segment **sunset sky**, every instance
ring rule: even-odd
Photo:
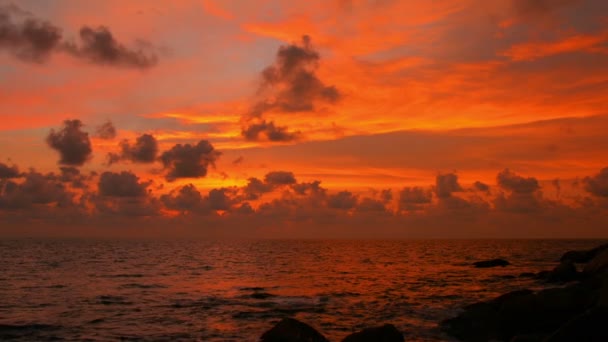
[[[0,236],[148,236],[360,238],[608,237],[608,2],[603,0],[342,0],[302,1],[184,0],[90,0],[0,0]]]

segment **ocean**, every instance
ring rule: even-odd
[[[358,240],[120,240],[0,239],[0,338],[21,341],[106,341],[119,340],[174,341],[257,341],[260,335],[283,317],[294,317],[313,326],[332,341],[339,341],[354,330],[391,322],[404,333],[407,341],[450,341],[449,337],[441,333],[437,325],[443,319],[454,316],[463,305],[491,298],[512,290],[524,288],[538,289],[547,286],[532,279],[519,277],[521,273],[551,269],[566,250],[594,247],[606,241],[594,240],[398,240],[394,241]],[[471,262],[498,257],[508,259],[513,265],[502,268],[477,269],[471,266]]]

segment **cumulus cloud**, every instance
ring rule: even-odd
[[[341,191],[337,193],[328,196],[327,202],[329,208],[347,210],[354,208],[357,204],[358,199],[356,195],[348,191]]]
[[[246,140],[253,141],[257,141],[286,142],[297,140],[301,135],[300,131],[290,132],[286,126],[276,126],[273,121],[268,122],[265,120],[258,121],[258,120],[253,119],[248,121],[248,125],[242,128],[242,132],[241,133]]]
[[[600,197],[608,197],[608,167],[601,169],[599,173],[591,177],[585,177],[583,180],[585,190],[595,196]]]
[[[104,26],[100,26],[96,28],[85,26],[80,29],[79,33],[81,44],[67,43],[64,46],[65,51],[76,57],[83,59],[95,64],[139,68],[148,68],[157,64],[157,56],[151,51],[149,45],[139,41],[134,47],[128,48],[116,40],[108,28]]]
[[[162,202],[168,209],[181,211],[184,212],[192,212],[200,210],[202,205],[203,197],[196,187],[192,184],[188,184],[178,189],[172,191],[171,193],[163,195],[160,198]]]
[[[23,11],[12,4],[7,6],[0,6],[0,49],[8,51],[16,57],[24,61],[39,63],[45,61],[52,52],[59,46],[62,39],[62,33],[61,29],[48,22],[27,16],[26,12]],[[24,20],[16,22],[14,17],[26,16]]]
[[[312,182],[305,182],[293,184],[291,186],[295,193],[299,195],[319,195],[324,196],[326,193],[326,189],[320,186],[321,181],[316,180]]]
[[[117,134],[116,128],[115,127],[111,121],[108,121],[96,128],[95,137],[106,140],[111,140],[115,138]]]
[[[315,75],[319,65],[320,55],[313,49],[310,36],[303,36],[300,44],[293,44],[281,46],[277,53],[275,63],[262,71],[262,80],[258,93],[263,99],[253,105],[243,119],[244,125],[242,132],[243,137],[248,140],[289,141],[299,138],[300,132],[290,132],[286,126],[276,126],[273,121],[268,122],[264,118],[264,113],[269,111],[290,112],[298,112],[315,111],[315,102],[336,103],[342,96],[335,86],[326,84]]]
[[[7,165],[3,163],[0,163],[0,179],[4,179],[17,178],[21,175],[17,166],[16,165],[10,166]]]
[[[201,140],[197,145],[184,144],[186,145],[178,144],[161,154],[160,159],[163,164],[164,168],[168,170],[166,177],[170,181],[180,178],[191,178],[206,177],[209,166],[215,166],[215,161],[220,157],[221,153],[213,148],[211,143],[205,140]]]
[[[482,182],[478,181],[477,181],[473,183],[474,190],[475,189],[479,191],[485,192],[489,192],[490,186]]]
[[[83,125],[81,121],[76,119],[77,120],[68,120],[64,121],[64,127],[58,131],[52,130],[47,137],[46,141],[51,148],[59,152],[60,156],[59,163],[64,165],[81,166],[89,159],[92,153],[92,149],[88,133],[82,131]]]
[[[17,183],[10,180],[3,184],[0,184],[0,208],[9,209],[23,209],[30,208],[36,205],[46,205],[54,203],[59,207],[66,207],[72,205],[74,194],[69,191],[63,184],[43,174],[33,171],[24,174],[25,180],[21,183]]]
[[[98,186],[99,194],[103,196],[116,197],[137,197],[146,196],[147,192],[147,187],[152,183],[148,182],[140,182],[139,177],[131,172],[124,171],[120,173],[105,172],[100,175]]]
[[[156,159],[158,152],[158,143],[155,137],[149,134],[144,134],[136,138],[135,144],[130,144],[128,140],[123,140],[120,144],[121,151],[119,154],[115,153],[108,153],[108,164],[112,164],[122,160],[127,160],[136,163],[153,163]]]
[[[376,213],[386,212],[386,208],[385,203],[384,201],[371,198],[367,197],[365,197],[357,204],[356,209],[357,211],[362,212],[378,212]]]
[[[497,174],[497,181],[499,186],[504,189],[518,194],[530,194],[536,192],[540,188],[539,184],[536,178],[532,177],[525,178],[518,175],[514,173],[508,169],[506,169]]]
[[[447,198],[452,196],[450,195],[454,192],[462,191],[462,187],[459,184],[457,175],[453,173],[446,174],[438,174],[436,177],[436,194],[438,198]]]
[[[149,44],[137,43],[135,47],[129,48],[117,41],[107,27],[101,26],[95,29],[84,25],[79,32],[80,43],[69,42],[64,39],[62,29],[47,21],[39,19],[13,5],[0,6],[0,50],[5,50],[22,61],[40,63],[46,61],[53,53],[62,52],[67,53],[77,58],[85,60],[94,64],[143,68],[154,66],[157,62],[157,58]]]
[[[420,187],[405,187],[400,191],[399,196],[398,207],[400,211],[409,211],[420,210],[424,208],[424,205],[431,203],[432,197],[431,191]]]
[[[265,183],[273,186],[288,185],[295,184],[296,180],[295,176],[293,172],[283,171],[274,171],[266,174],[264,178]]]

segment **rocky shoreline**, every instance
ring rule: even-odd
[[[556,286],[538,291],[523,289],[510,292],[488,301],[478,302],[464,307],[459,315],[440,322],[439,326],[445,333],[455,339],[472,342],[493,341],[532,342],[567,342],[572,341],[591,342],[608,341],[608,243],[589,250],[568,251],[560,258],[559,263],[553,270],[521,274],[520,277],[529,277]],[[324,336],[309,325],[292,318],[285,318],[261,336],[260,342],[329,342]],[[341,342],[405,342],[404,334],[391,324],[386,324],[382,326],[372,327],[349,335]],[[510,262],[500,259],[475,262],[472,266],[479,268],[508,266]]]

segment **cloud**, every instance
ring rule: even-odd
[[[106,140],[111,140],[115,138],[117,134],[116,128],[115,127],[111,121],[108,121],[96,128],[96,132],[94,136],[101,139]]]
[[[401,190],[399,194],[399,198],[398,207],[400,211],[412,211],[419,210],[423,209],[426,204],[430,204],[432,199],[432,194],[430,190],[427,190],[420,187],[406,187]]]
[[[226,211],[230,210],[233,204],[233,200],[228,195],[232,190],[225,188],[220,189],[213,189],[209,191],[208,197],[209,207],[213,210],[221,210]]]
[[[215,161],[220,157],[221,152],[215,150],[211,143],[205,140],[201,140],[197,145],[183,144],[177,144],[169,150],[164,152],[160,157],[164,167],[168,171],[166,175],[167,180],[171,181],[180,178],[191,178],[206,177],[209,166],[215,166]]]
[[[137,137],[135,142],[132,146],[127,140],[123,140],[120,144],[121,152],[118,154],[109,152],[107,158],[110,165],[121,160],[128,160],[135,163],[153,163],[156,159],[158,152],[158,143],[155,137],[149,134],[144,134],[138,137]]]
[[[76,57],[86,60],[94,64],[102,65],[121,66],[145,69],[153,66],[157,64],[158,58],[150,49],[149,45],[139,41],[134,48],[128,48],[118,42],[107,27],[101,26],[94,28],[85,26],[80,29],[79,33],[81,42],[80,46],[73,43],[66,43],[64,47],[65,51]]]
[[[479,191],[488,192],[490,188],[489,185],[486,184],[482,182],[478,181],[477,181],[473,183],[474,190],[475,189]]]
[[[591,177],[585,177],[583,180],[585,190],[595,196],[600,197],[608,197],[608,167],[601,169],[599,173]]]
[[[297,195],[316,195],[324,197],[326,193],[326,189],[320,186],[321,181],[316,180],[312,182],[304,182],[290,185]]]
[[[248,183],[243,189],[246,199],[251,200],[255,200],[259,198],[262,194],[270,192],[275,188],[273,186],[257,178],[253,177],[248,179]]]
[[[103,26],[96,28],[84,26],[79,31],[80,44],[66,41],[60,28],[47,21],[39,19],[13,5],[0,6],[0,50],[6,50],[20,60],[27,62],[43,63],[54,53],[63,52],[77,58],[85,60],[94,64],[142,68],[148,68],[154,66],[158,59],[149,45],[142,42],[137,43],[135,47],[129,48],[117,41],[107,27]]]
[[[539,184],[536,178],[532,177],[525,178],[518,175],[514,173],[508,169],[506,169],[497,174],[497,181],[499,186],[506,190],[510,191],[514,193],[523,194],[530,194],[536,192],[540,188]]]
[[[6,50],[22,61],[39,63],[44,62],[53,51],[57,49],[62,39],[62,34],[61,29],[48,22],[27,16],[22,22],[15,22],[13,16],[24,16],[27,13],[12,5],[7,6],[0,6],[0,50]]]
[[[246,140],[289,141],[295,140],[300,134],[299,132],[290,132],[286,126],[276,126],[273,121],[267,122],[263,117],[266,112],[277,111],[285,113],[294,112],[306,112],[315,111],[315,102],[335,103],[342,97],[335,85],[328,86],[315,75],[319,65],[320,55],[313,49],[310,36],[303,36],[300,45],[296,44],[285,45],[280,47],[276,55],[276,59],[274,64],[264,69],[261,74],[262,80],[258,93],[263,99],[253,105],[243,119],[244,126],[241,133]]]
[[[169,194],[162,195],[160,198],[161,202],[169,209],[173,210],[177,210],[183,212],[191,212],[200,211],[202,204],[203,197],[194,185],[188,184],[178,189],[174,190]]]
[[[354,208],[356,206],[358,199],[354,194],[348,191],[342,191],[332,195],[329,195],[327,201],[329,209],[330,208],[336,209],[347,210]]]
[[[265,183],[274,186],[272,187],[283,185],[289,185],[297,183],[295,176],[293,172],[283,171],[274,171],[266,174],[264,178]]]
[[[16,183],[10,180],[5,183],[0,183],[0,208],[9,209],[25,209],[30,208],[36,205],[44,205],[56,203],[58,207],[67,207],[72,205],[74,194],[68,191],[64,185],[43,174],[33,171],[24,174],[25,180],[21,183]]]
[[[17,166],[16,165],[10,166],[7,165],[3,163],[0,163],[0,179],[4,179],[17,178],[21,176],[21,175]]]
[[[294,132],[290,132],[286,126],[275,126],[274,122],[264,120],[256,123],[254,119],[253,122],[249,122],[248,126],[242,128],[241,134],[246,140],[253,141],[260,141],[283,142],[288,142],[296,140],[300,137],[301,133],[298,131]]]
[[[60,164],[75,166],[82,166],[90,157],[92,153],[92,149],[88,134],[80,129],[83,127],[82,121],[75,119],[77,120],[68,120],[64,121],[64,127],[58,131],[52,130],[47,137],[46,140],[49,146],[53,149],[57,150],[60,154]]]
[[[436,177],[436,194],[438,198],[446,198],[451,197],[452,192],[462,191],[462,187],[459,184],[457,175],[453,173],[449,173],[447,174],[438,174]]]
[[[106,172],[102,173],[99,179],[98,186],[99,194],[103,196],[116,197],[141,197],[147,195],[147,187],[152,183],[148,182],[139,182],[139,177],[131,172],[124,171],[120,173]]]
[[[72,187],[77,188],[86,188],[87,186],[85,182],[88,178],[84,175],[82,175],[79,169],[74,167],[60,167],[61,174],[59,178],[60,181],[66,183],[70,183]]]
[[[376,212],[380,213],[382,212],[386,212],[386,207],[384,202],[380,200],[374,199],[367,197],[365,197],[357,204],[356,209],[357,211],[362,212],[369,212],[371,213]]]

